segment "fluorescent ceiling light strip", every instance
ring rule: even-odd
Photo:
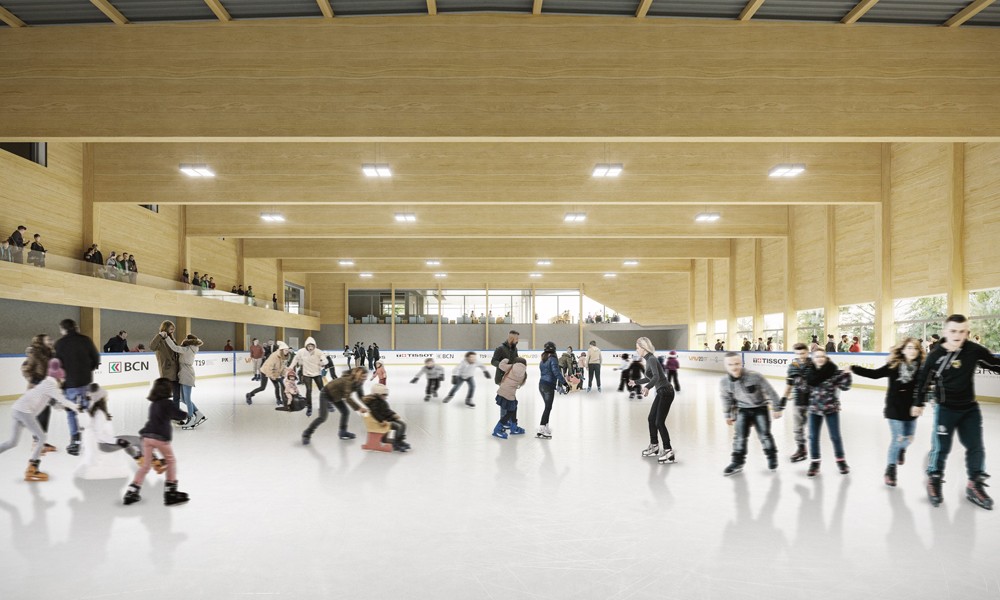
[[[354,266],[354,261],[350,260],[341,260],[337,263],[341,266]]]
[[[623,165],[619,163],[620,164],[615,164],[609,165],[606,175],[606,177],[618,177],[622,173],[623,169]]]
[[[609,165],[605,164],[598,164],[593,168],[592,176],[600,178],[606,177],[609,171]]]

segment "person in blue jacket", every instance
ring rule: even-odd
[[[556,357],[556,345],[550,341],[544,344],[543,351],[540,361],[540,372],[539,391],[544,402],[545,407],[541,417],[540,425],[536,434],[536,438],[551,439],[552,435],[551,430],[548,425],[557,385],[562,386],[568,385],[563,376]]]

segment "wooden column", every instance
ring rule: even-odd
[[[695,297],[695,285],[696,280],[695,273],[695,269],[696,261],[692,258],[689,262],[689,281],[688,316],[688,350],[700,350],[697,346],[697,325],[695,315],[696,302]]]
[[[97,347],[101,348],[104,341],[101,332],[101,309],[96,307],[80,307],[80,316],[79,331],[92,339]]]
[[[874,208],[876,242],[875,243],[876,277],[875,351],[888,352],[895,342],[892,284],[891,237],[891,217],[892,213],[891,196],[891,143],[882,143],[881,148],[881,205]]]
[[[706,259],[706,279],[707,283],[706,296],[707,301],[706,314],[706,340],[710,349],[714,349],[715,338],[714,289],[714,265],[715,259]]]
[[[286,341],[285,337],[286,333],[286,327],[275,327],[275,342],[279,341]]]
[[[241,238],[236,241],[236,272],[237,284],[246,286],[247,283],[245,279],[246,274],[245,245],[244,239]]]
[[[949,260],[948,283],[948,312],[968,315],[969,307],[968,291],[964,276],[964,245],[963,240],[965,193],[965,143],[956,143],[952,145],[950,210],[949,219]]]
[[[391,308],[390,311],[390,346],[393,351],[396,350],[395,333],[396,326],[395,309],[395,288],[393,283],[390,283]]]
[[[726,350],[740,350],[742,343],[742,339],[738,339],[736,322],[737,318],[736,309],[736,271],[735,267],[736,263],[736,244],[734,239],[730,239],[730,250],[728,262],[728,296],[727,319],[727,339]]]
[[[344,344],[351,347],[349,335],[349,286],[345,281],[344,286],[344,294],[343,298],[344,302],[343,322]]]
[[[442,298],[442,287],[440,282],[437,287],[438,313],[437,328],[438,350],[442,350],[442,321],[443,317]]]
[[[839,306],[836,300],[836,273],[835,269],[836,235],[836,220],[835,209],[834,205],[827,205],[826,247],[826,280],[825,289],[824,322],[825,332],[821,339],[821,345],[825,345],[828,334],[833,334],[835,343],[839,341]]]
[[[101,230],[100,223],[101,205],[95,202],[94,149],[93,144],[84,142],[82,157],[83,161],[82,170],[82,197],[83,201],[82,214],[82,220],[84,240],[84,246],[92,243],[101,244]]]
[[[754,338],[753,342],[756,342],[756,338],[762,338],[764,329],[763,298],[762,300],[763,262],[762,257],[763,253],[762,244],[762,239],[758,238],[754,240],[754,279],[753,284],[754,288],[753,293],[753,332]]]
[[[536,320],[535,316],[536,312],[536,291],[535,284],[532,284],[531,289],[531,305],[530,310],[531,332],[531,349],[536,347],[535,341],[536,339]]]
[[[179,341],[184,339],[188,334],[192,333],[192,319],[189,317],[176,317],[175,322],[176,328],[174,336],[175,340]]]
[[[784,338],[783,350],[790,351],[797,341],[797,317],[795,293],[795,277],[794,258],[793,254],[795,229],[794,224],[794,207],[788,206],[787,213],[788,232],[785,242],[786,267],[785,272],[785,304],[784,327]]]
[[[276,271],[277,279],[276,283],[277,287],[277,295],[279,308],[283,311],[285,310],[285,280],[283,268],[283,263],[281,259],[277,259],[277,266]]]
[[[238,351],[248,351],[248,342],[247,338],[248,334],[248,327],[246,323],[235,323],[236,328],[234,344],[234,348]]]
[[[583,286],[582,282],[579,286],[579,305],[578,314],[579,336],[579,346],[582,350],[584,347],[584,320],[582,315],[583,309]]]
[[[490,329],[489,321],[490,307],[489,296],[489,287],[488,282],[485,286],[485,302],[486,304],[484,321],[486,321],[486,324],[484,334],[484,348],[489,348],[489,327]]]
[[[179,278],[184,269],[188,268],[190,257],[190,241],[187,232],[187,214],[186,205],[180,205],[178,212],[178,254],[177,277]],[[220,280],[220,286],[222,285]]]

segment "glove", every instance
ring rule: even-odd
[[[410,380],[410,383],[413,384],[417,383],[419,378],[414,378]]]
[[[787,397],[781,397],[781,398],[776,409],[777,410],[784,410],[787,404]]]
[[[489,379],[490,377],[489,373],[488,373],[485,371],[483,371],[483,377]]]

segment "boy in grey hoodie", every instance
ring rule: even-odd
[[[742,471],[747,452],[747,442],[751,426],[756,428],[768,462],[768,468],[773,471],[778,467],[777,450],[770,428],[770,417],[767,404],[770,402],[776,418],[780,418],[784,407],[776,392],[763,376],[756,372],[744,369],[741,354],[736,352],[728,352],[724,361],[727,374],[720,382],[720,394],[724,416],[728,425],[735,425],[732,458],[732,462],[724,471],[725,476],[733,475]]]
[[[427,403],[432,397],[437,399],[437,394],[440,384],[445,378],[445,373],[443,368],[435,364],[434,358],[429,358],[425,360],[424,365],[410,381],[411,384],[416,384],[421,376],[426,376],[426,386],[424,400]]]

